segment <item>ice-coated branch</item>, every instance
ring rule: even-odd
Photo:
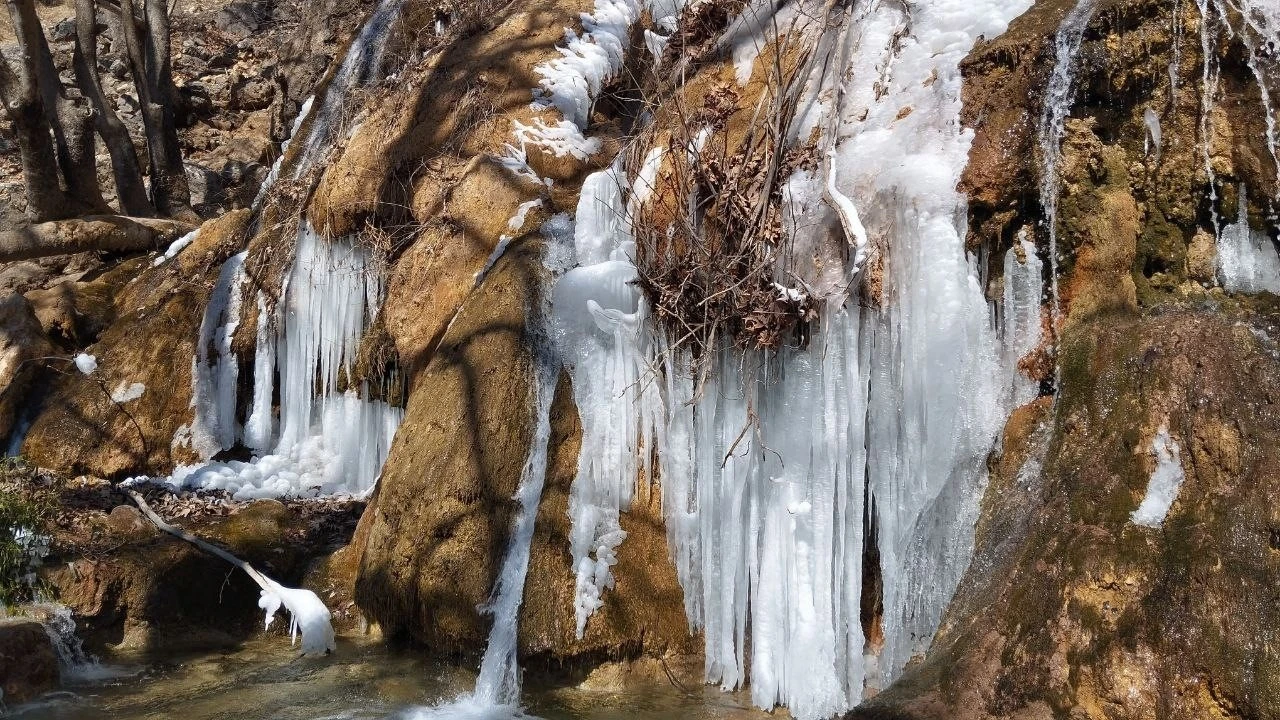
[[[262,589],[259,605],[266,612],[265,625],[269,627],[275,614],[282,605],[289,611],[291,623],[290,628],[291,640],[296,640],[300,631],[302,638],[302,653],[307,654],[323,654],[336,650],[334,632],[330,622],[331,612],[311,590],[284,587],[231,553],[163,520],[137,491],[131,489],[126,491],[148,519],[160,529],[192,544],[204,551],[220,558],[241,569],[253,579]]]
[[[848,242],[855,247],[853,269],[856,273],[862,266],[868,253],[868,243],[867,234],[856,207],[852,200],[838,189],[836,181],[836,160],[834,150],[827,152],[827,176],[824,188],[824,195],[827,201],[836,211]]]

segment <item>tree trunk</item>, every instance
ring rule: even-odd
[[[35,13],[32,0],[19,0],[20,12],[24,13],[24,21],[34,28],[30,35],[35,51],[37,80],[48,125],[53,131],[58,163],[67,193],[71,200],[79,205],[77,214],[110,212],[102,196],[97,176],[95,140],[92,127],[92,111],[85,99],[70,97],[62,84],[43,30]]]
[[[76,0],[76,40],[73,61],[78,85],[93,107],[96,126],[110,153],[117,194],[122,212],[127,215],[149,216],[155,213],[148,199],[139,160],[127,129],[106,99],[97,70],[97,17],[95,0]]]
[[[169,243],[194,229],[192,225],[172,220],[135,218],[116,216],[90,216],[85,218],[42,223],[7,231],[0,231],[0,263],[90,251],[127,252],[155,249]]]
[[[36,67],[36,43],[32,32],[42,33],[38,24],[33,27],[23,11],[24,0],[6,0],[17,38],[20,55],[18,65],[12,66],[0,53],[0,98],[13,125],[19,146],[27,199],[27,213],[33,220],[42,221],[70,217],[76,215],[76,206],[62,189],[59,180],[57,156],[40,93]]]
[[[145,43],[139,27],[134,0],[121,0],[121,17],[131,69],[138,92],[149,151],[151,176],[151,195],[153,203],[159,212],[170,215],[190,214],[190,194],[177,137],[172,107],[167,105],[166,100],[173,95],[168,45],[169,39],[167,9],[162,2],[157,9],[148,4],[148,36]],[[159,27],[151,27],[154,16],[164,15]],[[163,64],[158,67],[150,67],[147,59]]]

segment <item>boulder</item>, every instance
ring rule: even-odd
[[[12,294],[0,300],[0,437],[7,437],[14,430],[20,409],[26,408],[30,400],[29,394],[38,378],[44,375],[44,361],[39,359],[54,356],[56,352],[46,336],[29,302],[22,295]]]
[[[1015,415],[1006,434],[1005,457],[993,462],[993,480],[984,501],[974,562],[925,660],[852,717],[981,719],[1008,718],[1228,718],[1280,716],[1280,605],[1274,602],[1275,579],[1280,569],[1280,519],[1272,499],[1280,490],[1280,449],[1270,439],[1280,432],[1280,417],[1272,407],[1280,396],[1280,362],[1257,328],[1275,323],[1275,317],[1230,317],[1202,312],[1173,312],[1148,318],[1113,316],[1075,327],[1063,339],[1062,391],[1055,408],[1043,404]],[[1135,517],[1161,464],[1183,476],[1162,523],[1137,524]]]
[[[6,618],[0,620],[0,700],[10,707],[36,699],[43,693],[56,689],[60,680],[58,658],[50,638],[41,623],[21,618]]]
[[[526,331],[527,303],[537,302],[541,271],[541,242],[529,237],[513,244],[479,288],[467,298],[411,392],[405,419],[383,471],[377,495],[366,511],[357,534],[361,557],[354,595],[361,610],[390,634],[408,636],[437,654],[478,656],[485,646],[490,623],[478,608],[488,599],[507,549],[518,484],[532,435],[531,359]],[[619,549],[615,588],[604,594],[605,606],[589,621],[584,639],[575,638],[574,571],[569,550],[568,494],[576,472],[581,430],[567,376],[561,377],[552,406],[552,428],[545,485],[540,504],[519,621],[518,651],[538,669],[650,655],[697,654],[683,611],[683,595],[668,553],[658,490],[642,493],[622,523],[629,536]]]
[[[196,460],[189,448],[174,445],[174,435],[181,425],[191,423],[191,375],[203,312],[224,260],[244,245],[243,230],[250,213],[241,209],[204,224],[195,242],[172,260],[153,268],[145,257],[139,266],[122,266],[121,275],[137,275],[133,282],[123,283],[115,298],[116,321],[85,351],[97,357],[98,369],[92,376],[75,373],[61,375],[37,415],[23,447],[23,454],[39,465],[69,474],[87,473],[101,477],[168,473],[176,463]],[[140,382],[145,385],[144,394],[126,405],[112,400],[111,394],[118,388]]]

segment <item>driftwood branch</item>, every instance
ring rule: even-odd
[[[116,216],[90,216],[82,219],[48,222],[0,232],[0,263],[90,251],[126,252],[155,249],[161,245],[169,243],[194,229],[193,225],[173,220]]]
[[[328,654],[336,649],[335,637],[329,610],[313,591],[284,587],[233,554],[165,521],[156,514],[137,491],[128,488],[127,493],[149,520],[161,530],[193,544],[200,549],[224,560],[248,574],[263,589],[258,605],[266,612],[265,625],[269,628],[274,615],[283,605],[290,617],[290,634],[295,641],[300,633],[302,637],[302,653],[307,654]]]
[[[193,544],[202,550],[224,560],[248,574],[260,587],[269,592],[273,591],[272,582],[248,563],[225,550],[204,540],[181,528],[168,523],[155,513],[139,492],[130,489],[126,491],[131,498],[147,518],[161,530]]]

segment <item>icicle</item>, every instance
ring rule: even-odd
[[[1002,323],[1004,342],[1004,362],[1007,376],[1012,378],[1012,396],[1008,407],[1016,407],[1032,400],[1038,395],[1038,384],[1019,370],[1019,362],[1039,347],[1042,339],[1042,327],[1043,263],[1037,255],[1035,247],[1024,230],[1019,233],[1015,246],[1006,251],[1004,262],[1004,286],[1002,302]]]
[[[239,320],[244,269],[243,265],[247,252],[241,252],[231,257],[223,264],[202,320],[195,356],[192,361],[192,379],[193,391],[191,405],[195,413],[191,427],[192,447],[206,461],[217,453],[234,445],[237,435],[236,412],[236,394],[239,371],[237,358],[232,352],[231,345]],[[216,353],[211,358],[210,349]]]
[[[1256,293],[1265,291],[1280,294],[1280,258],[1274,245],[1265,232],[1253,230],[1249,225],[1248,214],[1247,187],[1242,184],[1237,187],[1238,203],[1236,221],[1223,227],[1217,243],[1218,276],[1225,290],[1236,292]]]

